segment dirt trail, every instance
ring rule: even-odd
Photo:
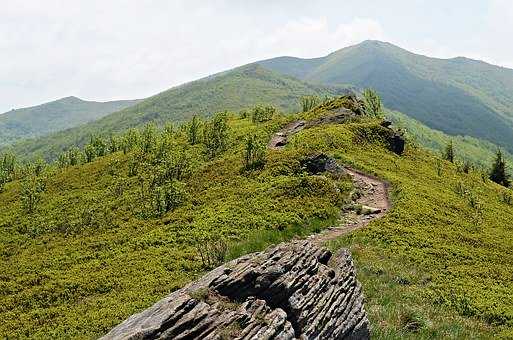
[[[388,183],[378,178],[364,173],[349,167],[342,165],[347,174],[351,176],[355,187],[359,194],[354,203],[358,204],[362,206],[362,213],[351,212],[344,215],[341,219],[339,225],[329,228],[318,234],[309,236],[309,240],[319,245],[323,244],[338,237],[365,226],[375,219],[380,218],[391,208],[391,203],[389,197],[389,187]],[[288,137],[306,128],[306,121],[297,121],[287,125],[273,136],[268,145],[268,149],[278,150],[283,148],[288,143]]]

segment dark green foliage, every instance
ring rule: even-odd
[[[302,110],[302,112],[307,112],[319,105],[321,102],[320,98],[317,96],[304,96],[300,98],[300,103]]]
[[[160,186],[157,186],[152,189],[152,200],[151,202],[152,208],[156,216],[161,216],[164,214],[173,210],[179,206],[184,202],[186,198],[186,194],[185,187],[184,183],[174,180],[172,180]]]
[[[452,139],[447,145],[444,151],[443,155],[443,159],[452,163],[454,163],[454,149]]]
[[[141,134],[141,148],[143,152],[148,154],[153,152],[156,148],[157,144],[157,129],[155,124],[153,123],[149,123],[144,126],[144,127]]]
[[[23,208],[26,213],[30,214],[34,212],[42,197],[42,193],[44,192],[45,188],[45,183],[43,178],[33,175],[32,176],[28,176],[22,180],[21,185],[20,199]]]
[[[130,150],[132,150],[139,144],[141,140],[141,136],[140,132],[136,129],[128,129],[122,137],[122,144],[121,148],[126,155]]]
[[[379,95],[375,90],[369,88],[364,90],[362,96],[363,96],[364,110],[368,116],[379,117],[383,115],[383,106],[381,101],[381,97]]]
[[[266,143],[260,138],[254,134],[250,134],[246,139],[245,147],[244,164],[245,169],[254,169],[262,167],[265,163],[266,147]]]
[[[188,142],[192,145],[194,145],[200,142],[201,138],[201,122],[199,118],[195,115],[187,125],[186,124],[187,130]]]
[[[211,160],[220,154],[225,151],[228,145],[228,130],[227,117],[226,113],[217,113],[212,119],[205,123],[204,128],[203,137],[203,141],[205,145],[205,150],[207,155]]]
[[[253,109],[251,113],[251,117],[253,122],[265,122],[271,120],[276,113],[277,113],[277,109],[273,106],[268,105],[266,106],[262,105],[258,105],[253,108]]]
[[[498,148],[495,160],[492,166],[489,177],[492,181],[506,187],[509,187],[510,181],[509,175],[506,170],[506,163],[503,157],[502,152]]]
[[[76,147],[71,147],[68,151],[64,152],[60,155],[59,156],[57,160],[57,166],[60,168],[65,168],[69,166],[75,166],[81,164],[84,160],[84,156],[81,151],[81,150]]]
[[[96,151],[93,145],[92,144],[88,144],[84,147],[85,161],[87,163],[91,162],[95,159],[96,155]]]
[[[108,145],[108,149],[110,153],[114,153],[120,150],[121,148],[121,138],[118,137],[118,136],[111,134],[109,138]]]

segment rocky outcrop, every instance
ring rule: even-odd
[[[333,158],[321,153],[319,153],[307,157],[300,162],[303,169],[304,169],[310,174],[318,174],[322,173],[327,172],[331,174],[336,177],[341,177],[348,174],[347,173],[344,168]]]
[[[320,248],[307,241],[295,241],[270,248],[265,251],[240,258],[215,269],[197,281],[173,293],[141,313],[134,315],[105,335],[103,339],[369,339],[369,325],[364,308],[361,287],[356,278],[351,255],[344,250],[334,256],[327,250]]]
[[[306,125],[306,121],[297,121],[290,123],[272,137],[267,146],[271,149],[278,149],[284,147],[288,142],[288,137],[304,129]]]

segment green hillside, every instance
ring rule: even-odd
[[[482,169],[487,169],[495,157],[497,152],[498,146],[490,142],[470,136],[452,136],[437,130],[430,128],[416,120],[398,111],[387,111],[386,117],[395,123],[394,125],[405,130],[409,139],[421,146],[428,149],[437,154],[441,154],[445,149],[448,143],[452,142],[455,148],[457,161],[462,163],[466,161]],[[507,151],[503,151],[505,158],[513,165],[513,155]]]
[[[64,150],[74,145],[83,145],[89,141],[91,135],[99,134],[104,135],[121,131],[127,128],[141,126],[150,121],[161,125],[166,122],[180,122],[188,119],[194,115],[208,116],[213,112],[224,110],[238,110],[258,104],[271,104],[286,112],[297,110],[300,96],[314,94],[322,96],[342,92],[339,88],[311,85],[298,80],[275,73],[257,65],[252,64],[202,79],[173,88],[144,100],[133,106],[111,114],[99,120],[71,129],[34,140],[26,141],[14,145],[12,151],[22,157],[30,158],[42,157],[46,159],[53,159]]]
[[[93,121],[105,116],[110,113],[126,108],[137,103],[137,100],[133,100],[102,102],[85,101],[75,97],[67,97],[55,101],[32,107],[13,110],[0,115],[0,147],[12,144],[23,139],[37,137],[60,131]]]
[[[393,207],[383,218],[333,243],[330,247],[348,246],[354,254],[374,337],[379,339],[478,338],[506,337],[513,335],[512,268],[513,257],[510,221],[513,217],[512,190],[497,186],[476,170],[466,174],[457,167],[410,143],[402,156],[391,153],[386,146],[389,133],[377,118],[364,117],[352,119],[343,124],[330,124],[307,129],[294,136],[283,150],[266,151],[265,145],[272,133],[291,120],[329,115],[321,108],[308,113],[284,116],[276,114],[259,122],[230,113],[216,115],[208,122],[190,123],[179,129],[167,128],[157,131],[152,124],[139,131],[124,131],[119,148],[105,146],[108,142],[95,142],[86,153],[95,155],[86,164],[72,165],[67,161],[45,170],[38,166],[29,167],[30,175],[6,184],[0,195],[0,322],[0,337],[17,338],[32,337],[43,338],[98,337],[126,318],[194,279],[213,264],[203,261],[198,249],[207,249],[214,263],[260,249],[298,234],[304,236],[340,222],[352,188],[350,179],[307,174],[300,164],[307,156],[321,152],[333,156],[340,162],[386,179],[391,183]],[[336,100],[325,106],[340,107],[345,101]]]
[[[358,45],[342,49],[323,58],[303,59],[288,57],[282,57],[259,62],[262,66],[309,82],[328,85],[343,84],[351,84],[360,88],[369,87],[375,88],[382,95],[385,105],[391,109],[405,113],[432,128],[454,135],[468,135],[487,140],[513,151],[513,70],[491,65],[483,62],[462,58],[444,60],[417,55],[390,44],[376,41],[367,41]]]

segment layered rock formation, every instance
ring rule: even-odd
[[[270,248],[262,252],[242,257],[215,269],[197,281],[173,293],[141,313],[134,315],[105,335],[103,339],[369,339],[369,323],[364,309],[361,287],[355,276],[355,272],[350,254],[344,250],[334,256],[327,250],[318,247],[307,241],[295,241]]]

